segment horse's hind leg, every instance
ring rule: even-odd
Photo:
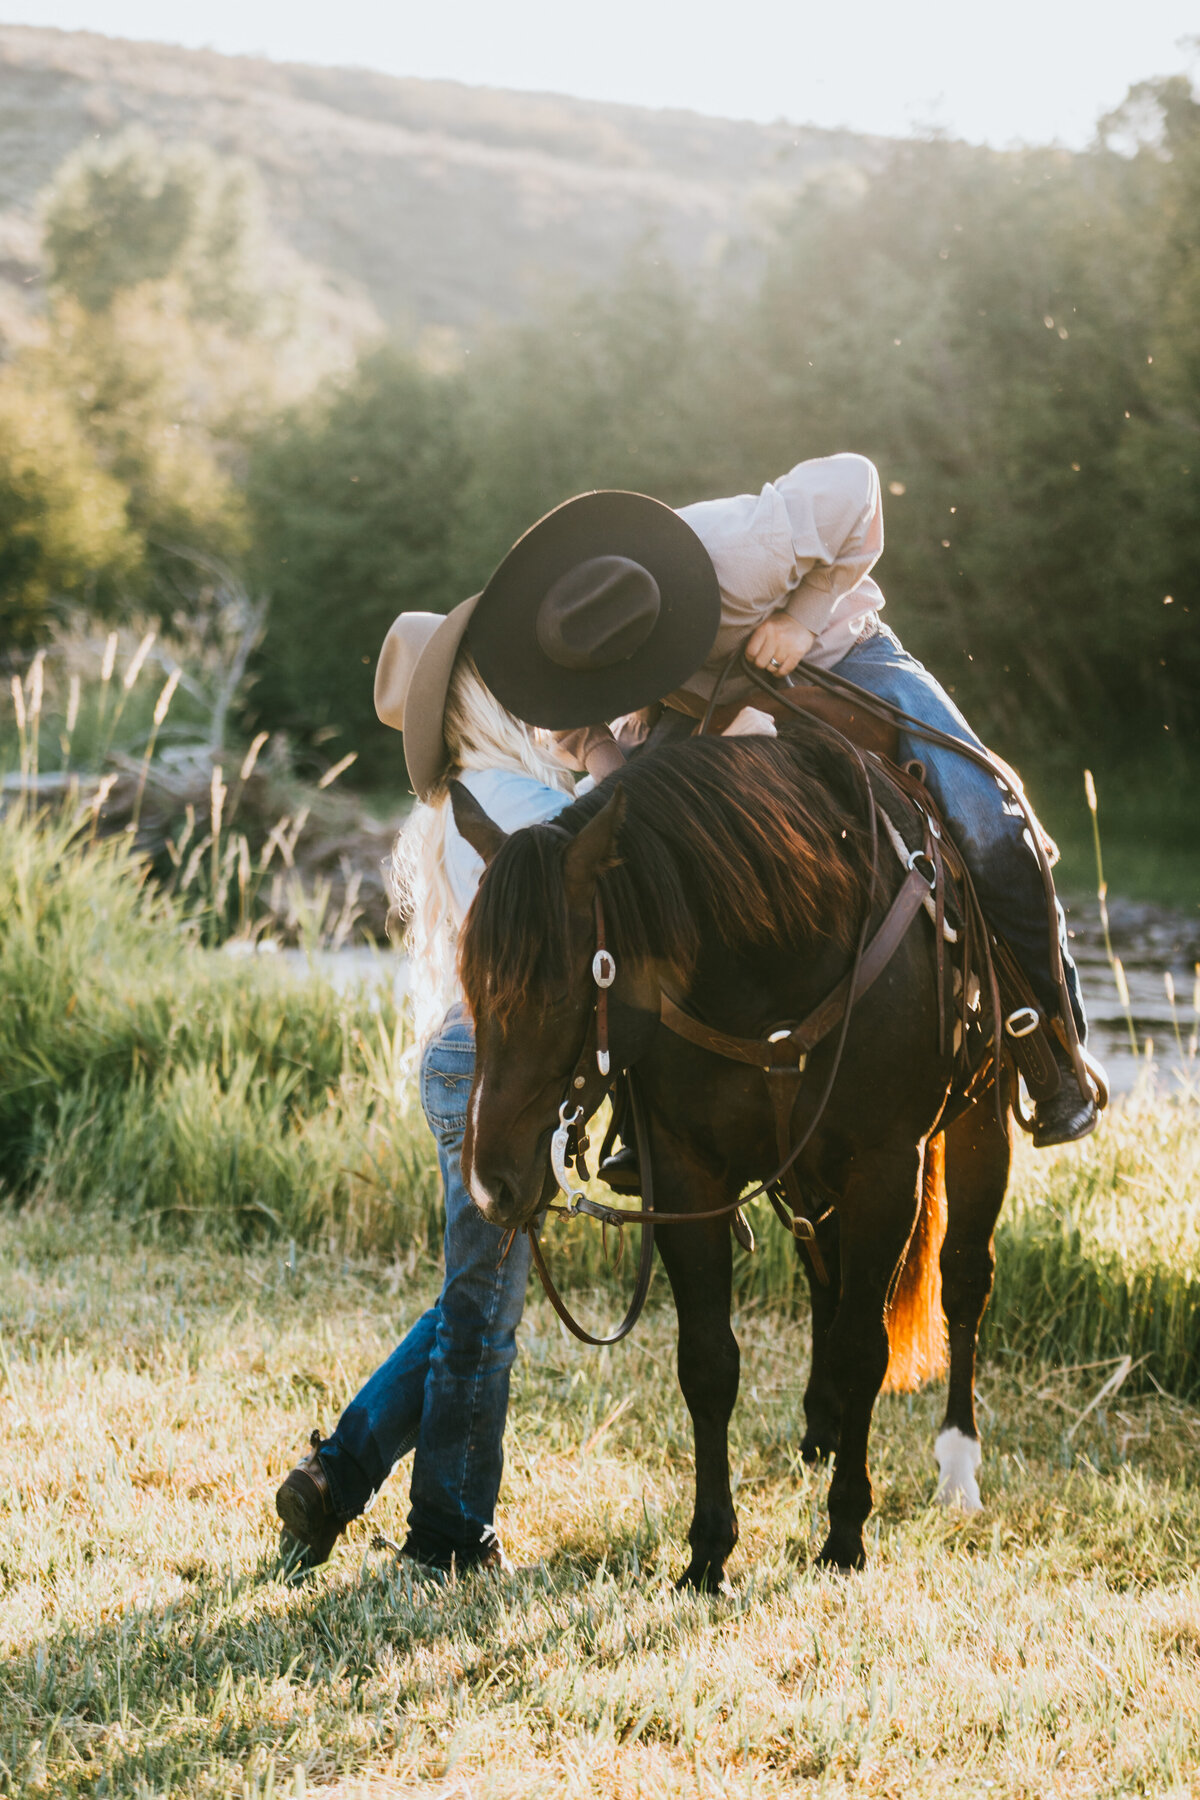
[[[688,1532],[692,1558],[678,1585],[714,1591],[722,1584],[724,1564],[738,1538],[729,1477],[728,1427],[738,1391],[740,1352],[730,1322],[731,1286],[731,1235],[727,1219],[660,1227],[655,1238],[673,1290],[678,1318],[678,1377],[693,1424],[696,1480],[694,1515]],[[662,1210],[676,1210],[686,1192],[698,1211],[720,1205],[725,1197],[722,1189],[696,1184],[671,1196],[665,1191],[657,1198]]]
[[[921,1147],[910,1146],[856,1157],[840,1206],[841,1298],[826,1346],[838,1375],[842,1398],[840,1434],[828,1500],[830,1531],[818,1560],[844,1568],[861,1568],[865,1560],[862,1530],[873,1500],[868,1468],[868,1444],[873,1408],[887,1369],[890,1351],[885,1312],[892,1280],[913,1228],[919,1202]]]
[[[989,1297],[994,1273],[993,1234],[1007,1184],[1010,1162],[1009,1128],[998,1120],[991,1090],[946,1130],[947,1229],[941,1253],[942,1299],[948,1327],[950,1362],[946,1415],[934,1447],[939,1469],[938,1500],[974,1512],[982,1507],[977,1478],[981,1455],[974,1403],[976,1350],[980,1322]]]

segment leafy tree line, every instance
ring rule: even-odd
[[[478,588],[517,534],[561,498],[594,485],[639,488],[675,503],[756,487],[800,458],[852,447],[874,457],[885,481],[888,543],[879,572],[894,623],[1008,754],[1047,758],[1200,754],[1200,105],[1182,78],[1134,90],[1088,151],[1000,153],[940,141],[905,144],[857,191],[805,191],[751,273],[691,282],[647,252],[600,293],[558,296],[528,323],[486,334],[447,368],[391,343],[289,406],[274,375],[287,325],[255,286],[253,197],[234,170],[198,153],[159,154],[127,140],[75,159],[47,200],[46,240],[52,299],[44,339],[0,370],[0,630],[28,641],[62,595],[93,609],[166,609],[179,598],[179,545],[228,558],[271,602],[247,722],[358,750],[366,777],[395,779],[395,739],[372,722],[370,673],[387,624],[402,607],[445,609]]]
[[[875,458],[885,480],[888,544],[879,572],[897,628],[1008,750],[1031,756],[1154,756],[1161,742],[1194,757],[1200,739],[1200,106],[1181,79],[1135,92],[1088,152],[997,153],[944,142],[906,144],[859,194],[805,195],[777,232],[758,280],[701,292],[647,256],[604,293],[575,297],[476,348],[457,373],[429,373],[393,348],[364,359],[349,382],[280,421],[253,455],[247,492],[257,570],[288,630],[267,635],[256,702],[265,718],[341,727],[368,755],[390,754],[369,723],[370,669],[384,629],[401,606],[448,607],[478,587],[519,531],[566,495],[600,484],[643,489],[674,503],[756,487],[800,458],[852,447]]]

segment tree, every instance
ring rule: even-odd
[[[20,364],[39,392],[56,391],[72,412],[98,466],[122,489],[130,536],[123,586],[126,606],[169,616],[196,603],[192,562],[179,551],[236,560],[246,548],[241,481],[242,442],[278,398],[284,308],[268,306],[259,277],[260,203],[246,167],[197,145],[167,148],[137,127],[106,143],[85,145],[67,159],[41,201],[50,302],[41,341],[23,351]]]
[[[390,347],[365,358],[347,384],[333,387],[263,430],[251,456],[248,484],[255,582],[272,598],[267,639],[257,660],[252,705],[258,721],[272,728],[285,727],[304,743],[340,732],[360,751],[363,773],[398,776],[395,735],[374,724],[371,671],[392,618],[404,610],[444,611],[467,595],[457,585],[450,545],[470,462],[461,429],[457,382],[426,373],[405,353]]]
[[[165,148],[143,129],[134,126],[106,143],[85,145],[65,161],[42,201],[44,247],[50,287],[75,299],[88,313],[103,313],[123,290],[173,278],[186,298],[187,309],[197,317],[247,331],[260,319],[263,301],[256,273],[257,240],[261,233],[261,201],[250,170],[243,163],[217,156],[200,144]]]
[[[873,456],[884,475],[889,543],[879,572],[896,626],[981,722],[1017,755],[1063,740],[1110,736],[1116,718],[1136,721],[1142,699],[1130,705],[1128,592],[1119,574],[1123,547],[1137,528],[1120,461],[1130,415],[1138,412],[1151,299],[1142,250],[1141,196],[1107,153],[995,152],[937,141],[896,147],[883,171],[858,194],[803,205],[773,251],[760,295],[747,317],[743,380],[763,443],[775,443],[780,467],[793,456],[852,446]]]
[[[1139,530],[1125,541],[1118,574],[1126,597],[1125,641],[1135,680],[1153,696],[1144,736],[1180,746],[1200,740],[1200,104],[1186,79],[1178,77],[1134,87],[1123,107],[1103,123],[1107,137],[1132,137],[1136,147],[1128,175],[1147,196],[1143,254],[1155,302],[1147,314],[1138,404],[1123,437],[1121,470]]]
[[[229,350],[174,305],[170,288],[142,287],[118,292],[105,312],[93,315],[72,299],[60,297],[54,309],[46,343],[26,355],[40,382],[68,398],[97,459],[126,492],[128,518],[142,549],[127,586],[131,603],[167,616],[178,602],[179,548],[197,549],[225,558],[236,557],[245,546],[243,499],[236,478],[228,414],[234,411]]]
[[[46,621],[60,600],[71,599],[100,612],[112,609],[138,553],[137,535],[128,528],[123,487],[99,466],[70,407],[55,391],[37,388],[12,369],[0,372],[0,650],[30,645],[45,636]]]

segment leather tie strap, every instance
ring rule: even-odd
[[[592,975],[597,988],[596,1023],[596,1058],[598,1070],[602,1077],[608,1077],[611,1064],[608,1031],[608,990],[615,979],[616,963],[606,946],[604,912],[598,888],[594,897],[594,913],[597,945],[592,964]]]

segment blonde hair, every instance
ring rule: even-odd
[[[429,797],[416,805],[396,839],[392,856],[392,887],[395,903],[406,924],[406,942],[411,968],[410,993],[418,1041],[423,1043],[436,1029],[450,1004],[459,997],[457,977],[458,922],[445,864],[446,834],[452,823],[448,784],[467,770],[502,769],[527,774],[547,786],[571,793],[573,777],[555,757],[545,733],[514,718],[483,682],[467,649],[460,650],[448,689],[442,727],[450,762]]]

